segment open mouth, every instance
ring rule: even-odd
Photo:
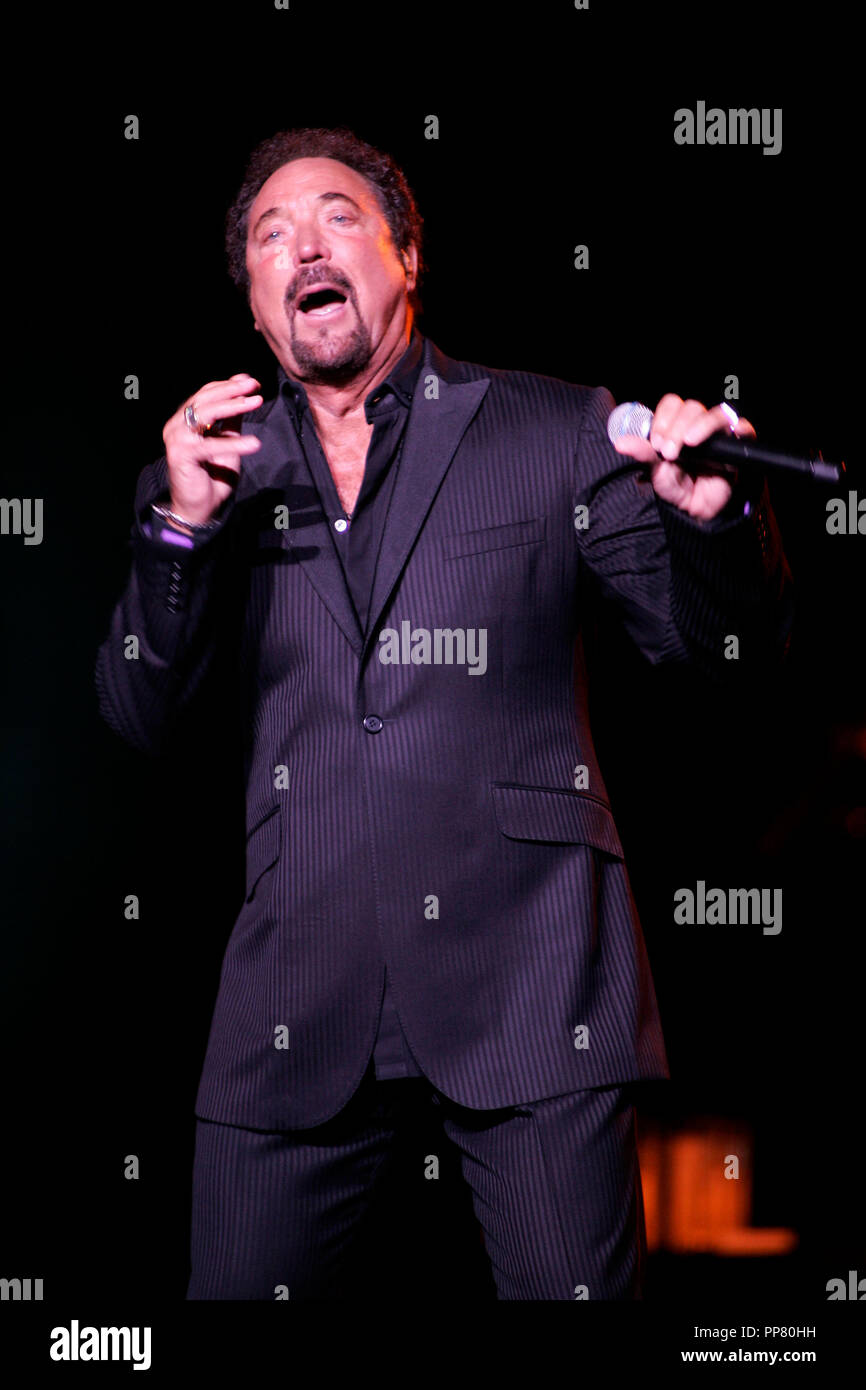
[[[302,292],[297,301],[296,307],[299,312],[314,317],[326,317],[338,312],[346,302],[346,295],[334,287],[315,287],[306,292]]]

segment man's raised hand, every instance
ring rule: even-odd
[[[230,420],[261,405],[262,395],[249,393],[260,384],[251,375],[240,373],[227,380],[208,383],[182,404],[166,424],[163,432],[168,468],[172,511],[193,524],[202,524],[211,518],[236,485],[243,456],[257,452],[261,442],[255,435],[242,435],[239,430],[219,429],[220,422]],[[186,424],[185,411],[188,406],[194,406],[195,416],[201,428],[209,430],[215,426],[220,432],[201,434],[194,431]]]

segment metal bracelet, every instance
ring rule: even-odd
[[[220,523],[215,520],[210,520],[204,523],[193,523],[172,512],[169,508],[160,504],[152,503],[152,509],[155,514],[169,521],[173,521],[193,531],[202,532],[216,529]]]

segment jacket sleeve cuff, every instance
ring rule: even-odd
[[[657,499],[658,510],[668,539],[674,620],[697,665],[713,676],[736,676],[737,670],[763,670],[784,658],[789,648],[794,614],[792,582],[765,479],[758,497],[741,492],[712,522],[699,522],[661,499]]]

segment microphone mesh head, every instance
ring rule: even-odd
[[[624,436],[635,436],[648,439],[652,423],[653,414],[647,407],[639,402],[625,402],[614,409],[610,414],[607,425],[608,436],[612,443]]]

